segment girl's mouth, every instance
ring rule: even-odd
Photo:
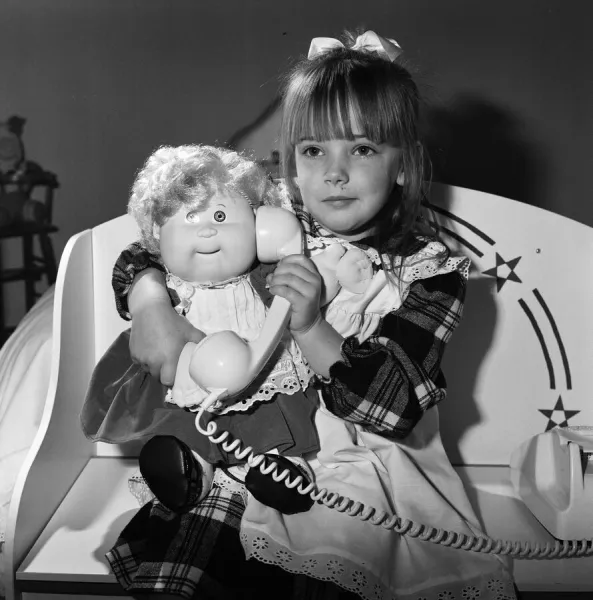
[[[337,196],[328,196],[321,201],[326,202],[340,201],[349,200],[354,200],[354,198],[340,195],[335,195]]]
[[[219,252],[220,250],[221,249],[218,249],[209,251],[200,250],[196,250],[196,254],[205,255],[211,255]]]
[[[340,208],[348,206],[351,202],[356,199],[352,197],[340,196],[331,196],[322,200],[323,203],[326,203],[336,208]]]

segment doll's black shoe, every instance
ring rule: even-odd
[[[299,493],[296,487],[291,489],[287,487],[283,481],[278,482],[273,479],[272,473],[266,474],[261,473],[259,467],[251,467],[246,475],[245,484],[250,493],[261,503],[275,509],[284,514],[294,514],[308,511],[314,502],[310,496]],[[299,476],[303,477],[302,485],[310,484],[310,479],[303,469],[285,457],[273,454],[265,454],[267,466],[271,461],[278,465],[277,474],[281,473],[287,468],[289,472],[288,479],[292,481]]]
[[[139,469],[150,490],[163,505],[170,510],[177,513],[187,512],[197,504],[202,492],[202,467],[193,454],[189,447],[174,436],[163,435],[151,438],[143,447],[139,456]]]

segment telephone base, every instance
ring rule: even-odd
[[[538,520],[557,540],[593,540],[593,463],[589,460],[593,447],[593,427],[576,427],[574,428],[556,428],[531,438],[516,449],[511,458],[511,481],[517,494]]]

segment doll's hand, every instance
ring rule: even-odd
[[[289,328],[293,332],[306,332],[321,318],[320,307],[320,300],[323,282],[320,274],[312,260],[300,254],[295,254],[283,258],[278,264],[274,272],[266,278],[270,293],[283,297],[290,302],[292,309]]]
[[[168,300],[155,300],[146,303],[133,313],[130,341],[130,351],[133,362],[142,365],[154,377],[160,380],[163,385],[170,387],[174,384],[177,365],[181,352],[187,342],[193,342],[197,343],[205,337],[201,331],[193,327],[187,319],[177,314]]]
[[[336,271],[346,250],[341,244],[332,244],[331,246],[320,252],[310,257],[314,263],[322,277],[323,283],[321,298],[320,303],[322,307],[330,303],[338,293],[341,287]]]

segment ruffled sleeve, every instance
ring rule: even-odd
[[[114,291],[116,307],[119,314],[124,320],[131,320],[131,316],[129,312],[127,295],[137,274],[148,268],[156,268],[165,274],[165,269],[159,259],[146,250],[139,242],[134,242],[125,248],[118,258],[114,266],[112,274],[112,286]],[[173,303],[176,304],[179,299],[172,298]]]
[[[342,346],[342,360],[331,367],[329,380],[322,383],[322,394],[327,408],[338,417],[361,425],[375,433],[395,438],[404,438],[410,433],[425,411],[446,397],[446,381],[441,369],[441,362],[447,343],[461,320],[466,287],[467,269],[463,263],[458,269],[413,281],[410,285],[404,302],[396,309],[385,315],[372,335],[362,342],[355,336],[347,337]]]

